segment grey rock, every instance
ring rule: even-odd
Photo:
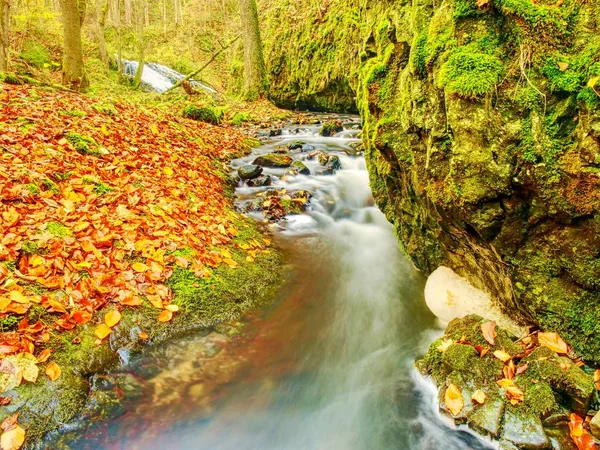
[[[471,428],[482,434],[488,434],[494,437],[498,437],[500,430],[502,418],[504,411],[504,402],[498,398],[497,399],[488,401],[475,409],[468,418],[468,423]]]
[[[239,177],[243,180],[250,180],[258,177],[263,173],[263,168],[258,165],[251,164],[247,164],[242,166],[238,168],[238,173]]]
[[[596,439],[600,439],[600,412],[599,412],[594,415],[594,416],[590,422],[590,430],[592,434]]]
[[[272,177],[269,175],[263,175],[251,180],[247,182],[249,186],[257,187],[270,186],[272,183]]]
[[[524,412],[517,412],[509,410],[505,413],[502,439],[511,442],[519,448],[527,450],[545,450],[551,448],[549,440],[545,433],[540,419],[535,415]]]

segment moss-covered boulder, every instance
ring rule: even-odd
[[[265,167],[274,168],[285,168],[290,167],[294,160],[289,156],[284,154],[270,153],[263,155],[259,156],[254,160],[252,164]]]
[[[540,346],[534,334],[519,340],[504,330],[495,328],[496,334],[491,345],[489,336],[484,337],[482,325],[490,322],[475,315],[453,320],[448,326],[445,335],[432,343],[426,356],[415,364],[421,373],[430,377],[439,389],[438,397],[440,410],[458,423],[467,423],[473,430],[490,437],[501,440],[506,448],[537,449],[547,449],[568,435],[569,412],[574,412],[584,418],[598,397],[592,376],[579,367],[576,362],[565,356],[558,355],[548,347]],[[446,403],[446,392],[452,385],[462,393],[463,405],[459,412],[453,411]]]

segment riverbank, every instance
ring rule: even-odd
[[[4,85],[2,93],[3,112],[0,137],[2,151],[0,160],[1,196],[0,286],[3,360],[12,364],[2,373],[0,421],[18,412],[18,423],[25,431],[25,448],[43,448],[42,437],[72,421],[84,407],[90,390],[88,379],[94,374],[113,368],[146,345],[156,346],[173,337],[240,318],[245,311],[272,299],[282,279],[282,258],[255,223],[234,210],[228,161],[249,151],[253,143],[240,131],[185,119],[174,114],[37,87]]]

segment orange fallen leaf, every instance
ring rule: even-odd
[[[47,365],[45,372],[51,381],[54,381],[60,377],[62,372],[61,368],[54,362],[52,362]]]
[[[451,412],[453,416],[457,416],[462,410],[464,406],[464,401],[462,393],[458,387],[451,383],[446,390],[444,397],[444,402],[447,409]]]
[[[511,359],[512,358],[511,355],[506,352],[502,350],[498,350],[493,353],[493,354],[496,358],[503,362],[505,362]]]
[[[101,340],[105,338],[110,334],[111,330],[106,324],[102,323],[95,328],[94,334]]]
[[[514,378],[516,370],[513,360],[512,359],[507,362],[509,363],[505,365],[503,369],[503,373],[505,378],[511,380]]]
[[[494,321],[490,321],[483,323],[481,326],[482,334],[485,340],[491,345],[495,345],[495,339],[497,335],[496,328],[496,322]]]
[[[596,369],[594,373],[594,383],[596,387],[596,388],[600,390],[600,369]]]
[[[583,426],[583,419],[573,412],[570,416],[569,427],[570,431],[570,435],[579,450],[595,450],[597,446],[593,437],[589,433]]]
[[[545,346],[555,352],[559,354],[566,354],[568,350],[568,347],[565,341],[561,339],[557,333],[553,332],[539,332],[538,335],[538,341],[541,346]]]
[[[162,322],[167,322],[171,320],[173,316],[173,314],[171,311],[167,310],[163,310],[160,314],[158,318],[159,321]]]
[[[105,314],[104,321],[106,325],[107,326],[111,328],[118,324],[121,319],[121,314],[119,311],[115,310],[111,310]]]
[[[46,362],[51,355],[52,351],[49,349],[43,349],[36,358],[39,363],[43,363]]]

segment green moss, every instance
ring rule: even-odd
[[[44,179],[41,183],[42,187],[46,190],[58,195],[60,194],[60,191],[58,187],[52,180],[48,179]]]
[[[35,183],[30,183],[25,186],[31,195],[35,196],[39,195],[40,191],[40,190],[39,186]]]
[[[235,126],[238,126],[245,122],[251,120],[251,116],[250,113],[236,112],[233,116],[231,120],[231,124]]]
[[[111,192],[114,191],[114,188],[102,182],[97,182],[99,183],[95,183],[95,186],[93,190],[94,193],[99,195],[103,195]]]
[[[321,136],[332,136],[338,132],[343,131],[343,126],[338,121],[334,120],[329,120],[324,123],[319,132]]]
[[[466,46],[464,47],[459,47],[451,51],[446,62],[442,64],[439,76],[439,84],[446,89],[447,92],[457,94],[464,97],[470,98],[489,93],[499,83],[504,72],[504,67],[501,61],[497,57],[483,53],[475,51],[472,46]]]
[[[99,113],[107,115],[112,117],[117,115],[118,111],[115,106],[111,104],[101,103],[94,103],[91,107],[92,107],[92,109]]]
[[[29,256],[37,254],[43,255],[48,251],[45,249],[38,246],[37,242],[36,242],[29,240],[25,240],[21,242],[21,250],[25,255]]]
[[[23,43],[23,49],[19,57],[29,64],[41,68],[49,67],[51,62],[51,57],[46,47],[34,41],[28,40]]]
[[[71,177],[72,177],[73,173],[71,171],[61,172],[59,171],[57,171],[52,174],[53,178],[59,182],[67,180]]]
[[[48,222],[46,226],[46,231],[55,236],[59,237],[72,236],[73,232],[69,228],[62,224],[58,222]]]
[[[77,152],[83,155],[89,155],[97,157],[101,157],[102,153],[100,152],[99,147],[96,141],[92,138],[83,136],[75,132],[66,132],[65,137],[73,146]]]
[[[21,85],[24,83],[23,82],[20,78],[13,74],[4,74],[3,79],[2,81],[7,84],[14,85]]]
[[[16,329],[20,319],[18,316],[13,315],[9,315],[5,317],[0,317],[0,329],[3,333],[4,332],[12,331]]]
[[[220,124],[222,120],[224,113],[223,109],[218,107],[212,106],[208,106],[198,107],[194,105],[188,105],[183,111],[183,117],[194,120],[210,123],[216,125]]]

